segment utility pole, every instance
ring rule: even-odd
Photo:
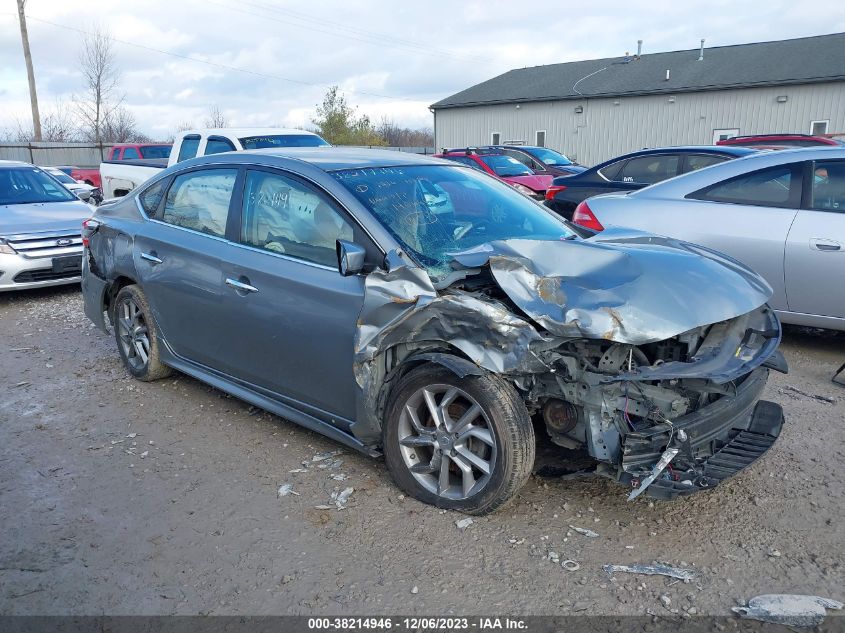
[[[30,94],[34,136],[34,141],[42,141],[42,135],[40,119],[34,73],[28,37],[25,14],[25,4],[26,0],[17,0],[21,35],[27,72]]]

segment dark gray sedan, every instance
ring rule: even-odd
[[[454,163],[403,153],[332,148],[249,151],[209,156],[178,164],[116,203],[102,205],[84,227],[83,290],[87,315],[105,331],[110,320],[126,370],[141,380],[155,380],[176,369],[372,456],[382,453],[398,486],[422,501],[471,513],[489,513],[513,497],[529,476],[534,462],[536,428],[560,447],[581,450],[596,459],[598,472],[630,486],[632,498],[643,493],[665,500],[715,486],[762,455],[778,437],[783,419],[779,406],[759,400],[770,368],[786,371],[779,351],[780,325],[766,302],[772,290],[760,277],[732,259],[691,244],[624,230],[586,238],[551,212],[497,180]]]

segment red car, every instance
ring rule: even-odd
[[[518,160],[506,155],[500,150],[492,148],[468,148],[464,149],[450,149],[434,156],[462,163],[491,175],[509,184],[522,193],[538,200],[543,200],[547,189],[551,184],[554,176],[550,174],[544,175],[535,174],[532,170]]]
[[[168,159],[172,144],[154,143],[129,143],[127,144],[115,144],[109,151],[107,161],[119,161],[139,159]],[[76,180],[100,188],[102,187],[99,167],[91,168],[74,168],[69,175]]]
[[[841,146],[845,145],[842,141],[836,139],[820,136],[816,136],[804,134],[761,134],[755,135],[737,136],[722,140],[717,141],[715,145],[735,145],[748,147],[769,146],[809,147],[812,146]]]

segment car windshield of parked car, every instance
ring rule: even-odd
[[[483,155],[478,157],[500,177],[510,177],[528,175],[535,173],[525,165],[510,156],[502,155]]]
[[[39,169],[22,167],[13,169],[0,169],[0,205],[6,205],[69,201],[78,199],[61,185],[56,179]]]
[[[535,148],[532,152],[535,156],[541,160],[544,164],[554,166],[562,166],[571,165],[574,163],[564,155],[551,149],[543,148]]]
[[[140,148],[144,159],[164,159],[169,158],[172,145],[152,145]]]
[[[413,257],[435,278],[448,274],[453,254],[493,241],[517,238],[536,240],[559,241],[575,235],[562,221],[547,210],[505,184],[481,173],[460,166],[423,166],[371,168],[331,172],[333,176],[361,202]]]
[[[316,147],[329,146],[329,144],[319,136],[308,134],[286,134],[282,135],[265,135],[239,138],[244,150],[286,147]]]

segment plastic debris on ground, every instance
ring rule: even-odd
[[[637,565],[616,565],[611,564],[603,566],[603,570],[610,574],[617,572],[622,572],[647,575],[661,575],[686,581],[689,581],[695,578],[697,574],[694,570],[673,567],[661,564],[649,565],[635,564]]]
[[[576,532],[586,537],[595,538],[599,537],[599,534],[591,530],[584,528],[577,527],[572,525],[569,525],[570,528]]]
[[[573,560],[565,560],[561,562],[561,566],[567,571],[573,572],[578,571],[581,567],[579,563]]]
[[[830,599],[817,596],[788,594],[768,594],[751,598],[746,606],[731,609],[743,618],[751,619],[788,626],[807,627],[812,627],[821,625],[827,614],[826,609],[838,610],[843,608],[843,603]]]
[[[328,451],[319,453],[313,456],[311,459],[312,462],[318,462],[326,460],[341,454],[344,452],[341,450],[336,450],[334,451]]]
[[[317,464],[317,468],[322,469],[334,469],[340,467],[343,463],[343,459],[332,459],[332,460]]]
[[[335,503],[336,508],[340,510],[345,508],[349,498],[354,491],[354,488],[350,487],[346,487],[343,491],[337,492],[333,492],[331,496],[331,500]]]
[[[341,473],[333,473],[329,475],[329,478],[336,481],[343,481],[349,478],[349,476],[345,474]]]
[[[455,521],[456,526],[460,530],[464,530],[472,524],[473,524],[473,519],[468,517],[466,518]]]
[[[278,498],[290,495],[291,494],[296,496],[300,496],[300,493],[296,492],[292,489],[293,484],[287,483],[281,485],[278,490],[277,494]]]

